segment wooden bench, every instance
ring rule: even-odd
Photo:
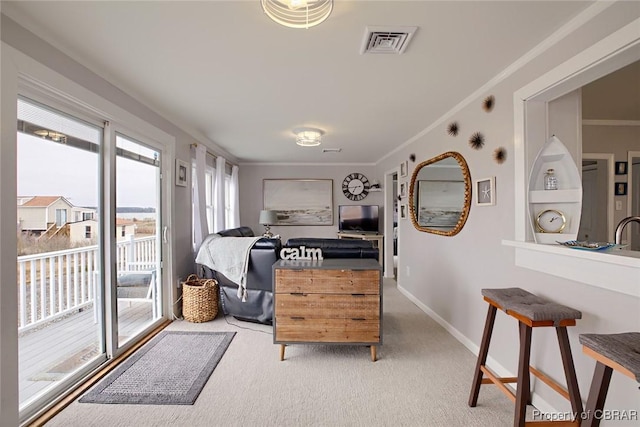
[[[640,383],[640,331],[616,334],[582,334],[578,337],[583,347],[583,352],[596,360],[596,364],[584,416],[583,427],[595,427],[599,426],[604,405],[613,370],[617,371],[633,379]]]
[[[537,421],[549,425],[579,425],[582,406],[567,330],[567,326],[575,326],[576,322],[582,315],[580,311],[543,299],[520,288],[504,288],[502,289],[482,289],[482,294],[489,307],[468,404],[471,408],[476,406],[481,385],[493,383],[515,403],[514,425],[519,427],[538,423],[525,420],[527,404],[530,403],[530,373],[531,373],[571,402],[572,409],[576,416],[576,420],[560,421]],[[485,365],[497,309],[518,320],[520,343],[518,370],[517,377],[500,378]],[[531,334],[534,327],[555,327],[558,339],[568,390],[541,372],[530,366]],[[506,385],[509,383],[517,383],[517,391]]]

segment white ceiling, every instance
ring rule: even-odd
[[[332,15],[322,25],[306,30],[285,28],[271,21],[262,11],[259,0],[245,1],[139,1],[78,2],[40,1],[2,2],[2,12],[189,132],[201,133],[243,162],[358,163],[375,163],[401,144],[410,140],[593,2],[573,1],[336,1]],[[403,55],[360,55],[360,49],[366,25],[408,25],[420,27]],[[291,129],[303,126],[318,127],[326,131],[321,147],[297,148]],[[342,148],[342,153],[322,153],[322,148]]]

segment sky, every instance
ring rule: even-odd
[[[75,206],[97,207],[98,203],[98,181],[99,171],[98,154],[37,137],[18,132],[18,196],[62,195]],[[118,157],[116,175],[117,182],[116,191],[117,206],[136,207],[156,207],[156,196],[155,183],[157,168],[152,166],[124,158]],[[120,140],[117,145],[122,146]]]

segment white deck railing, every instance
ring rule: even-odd
[[[18,279],[18,306],[19,316],[18,331],[22,332],[67,314],[93,305],[94,297],[100,278],[100,268],[98,254],[98,245],[17,257]],[[127,240],[118,242],[116,256],[118,271],[148,269],[142,266],[156,265],[157,256],[156,245],[157,237],[153,236],[135,239],[131,236]]]

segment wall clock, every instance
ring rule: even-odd
[[[345,196],[349,199],[353,201],[359,201],[365,198],[368,194],[371,185],[367,178],[363,174],[359,173],[351,173],[344,178],[342,185],[342,189]]]
[[[561,211],[553,209],[548,209],[539,213],[536,218],[535,222],[537,231],[541,233],[562,233],[567,223],[565,215]]]

